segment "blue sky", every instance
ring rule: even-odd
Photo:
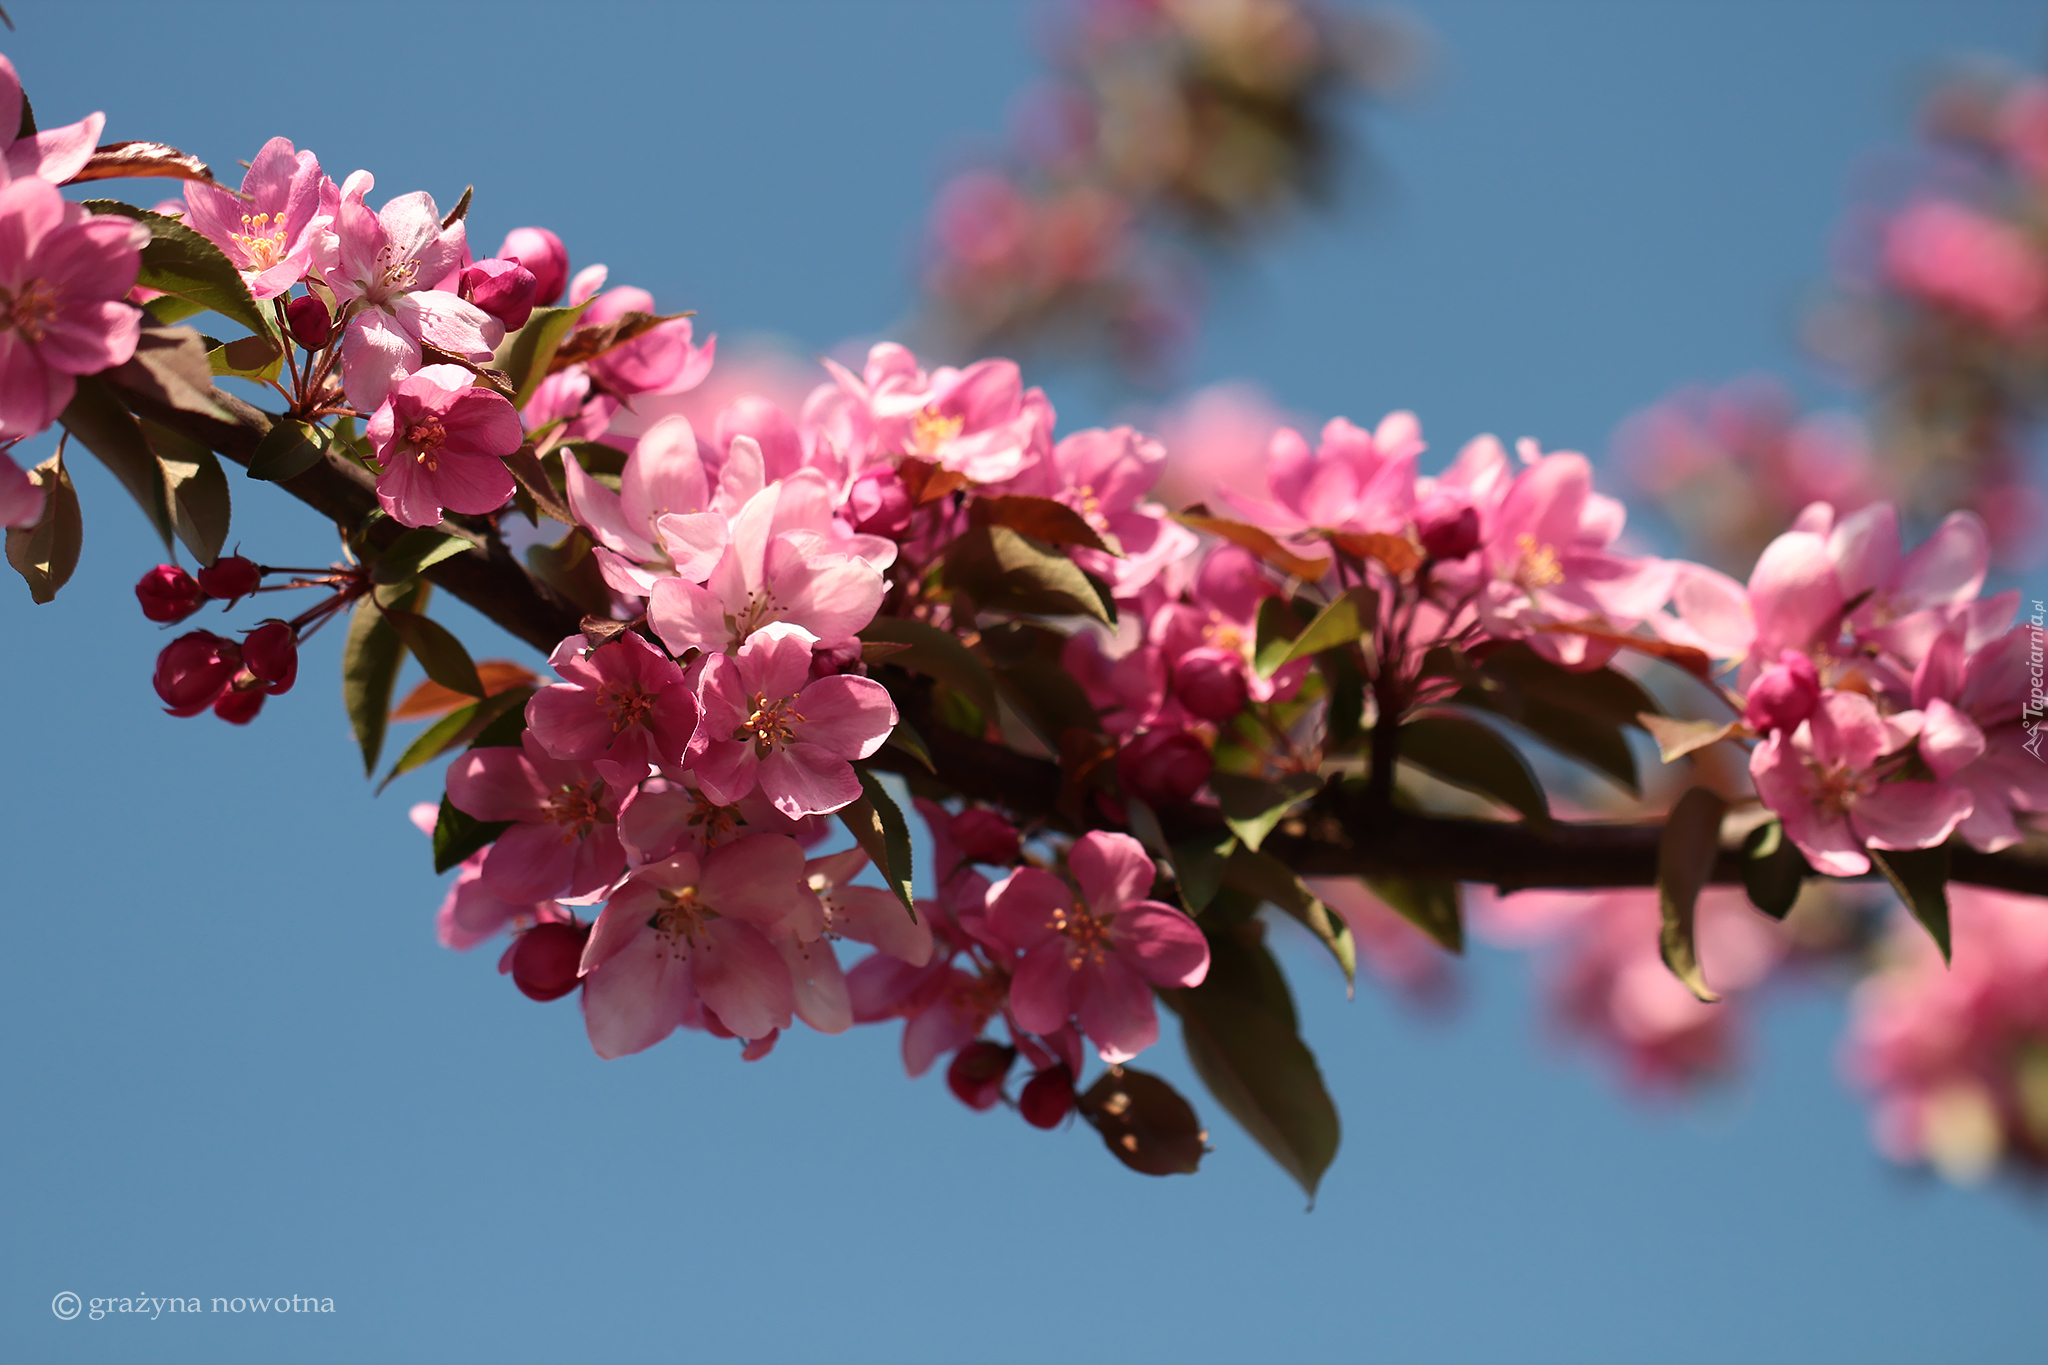
[[[1144,1180],[1110,1162],[1086,1128],[1047,1135],[902,1078],[893,1026],[828,1040],[799,1032],[758,1066],[694,1034],[616,1064],[591,1056],[571,1003],[539,1007],[430,935],[440,889],[404,808],[435,788],[425,773],[372,801],[338,707],[334,640],[314,644],[298,687],[246,730],[161,716],[147,682],[162,636],[136,613],[128,587],[156,557],[141,517],[92,461],[76,463],[88,530],[80,574],[51,607],[0,585],[0,627],[19,643],[0,698],[13,723],[3,795],[12,988],[1,994],[0,1356],[35,1361],[346,1361],[404,1359],[1583,1361],[2032,1361],[2048,1326],[2048,1221],[2011,1190],[1955,1191],[1885,1167],[1834,1067],[1841,994],[1822,983],[1774,994],[1745,1079],[1696,1103],[1643,1105],[1543,1034],[1525,962],[1480,949],[1465,966],[1462,1011],[1422,1021],[1369,987],[1348,1003],[1333,970],[1297,942],[1285,946],[1307,1030],[1345,1117],[1345,1146],[1315,1208],[1209,1103],[1216,1152],[1196,1179]],[[1288,407],[1361,419],[1412,406],[1444,451],[1481,429],[1600,451],[1617,419],[1675,385],[1799,365],[1792,329],[1862,158],[1902,138],[1931,61],[1967,51],[2031,59],[2048,33],[2026,4],[1547,2],[1414,5],[1436,40],[1436,76],[1411,104],[1363,122],[1380,173],[1373,187],[1224,282],[1190,379],[1258,378]],[[282,131],[339,174],[368,165],[384,191],[476,189],[475,236],[534,221],[728,337],[771,331],[812,349],[875,333],[907,311],[910,247],[934,181],[959,148],[991,135],[1032,68],[1030,6],[1016,3],[130,5],[16,0],[5,44],[46,124],[105,108],[111,137],[170,141],[226,166]],[[60,1290],[90,1296],[330,1296],[333,1316],[55,1320]],[[294,563],[330,544],[313,514],[237,477],[237,537],[257,556]],[[1069,379],[1052,393],[1072,424],[1108,409],[1103,391]],[[1146,1062],[1200,1094],[1171,1040]],[[480,655],[503,649],[452,605]]]

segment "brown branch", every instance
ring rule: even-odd
[[[442,528],[475,540],[477,547],[430,567],[423,576],[544,654],[579,629],[581,610],[532,576],[511,556],[488,518],[449,516]],[[178,409],[133,388],[123,388],[123,398],[139,415],[203,444],[232,461],[247,466],[275,417],[217,389],[213,397],[230,418],[218,419]],[[373,478],[363,467],[330,452],[316,465],[278,486],[349,531],[359,526],[378,505]],[[386,547],[406,529],[388,517],[372,523],[365,538],[373,549]]]

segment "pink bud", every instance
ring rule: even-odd
[[[1157,807],[1172,807],[1187,803],[1207,781],[1213,766],[1210,754],[1200,740],[1182,729],[1152,729],[1130,741],[1117,755],[1117,771],[1126,793]]]
[[[569,275],[569,257],[562,241],[551,231],[535,227],[521,227],[510,231],[496,254],[497,258],[515,260],[533,275],[536,284],[534,302],[538,306],[552,306],[560,300]]]
[[[210,597],[230,602],[250,594],[261,584],[261,572],[255,563],[238,555],[218,558],[212,566],[201,569],[197,576],[198,585]]]
[[[1063,1121],[1072,1110],[1075,1098],[1074,1079],[1066,1063],[1062,1062],[1037,1072],[1024,1087],[1019,1097],[1018,1108],[1026,1121],[1041,1129],[1051,1129]]]
[[[263,684],[262,691],[271,694],[280,694],[290,690],[296,678],[298,638],[292,626],[284,621],[272,620],[261,625],[247,635],[242,647],[244,667]]]
[[[727,450],[735,436],[745,435],[753,438],[761,448],[767,479],[772,480],[784,477],[802,467],[804,455],[801,436],[797,428],[774,402],[764,397],[748,394],[735,399],[718,414],[714,430],[714,443],[720,451]]]
[[[286,320],[293,339],[307,351],[317,351],[327,345],[333,334],[332,318],[324,301],[309,293],[293,299],[286,305]]]
[[[460,295],[502,323],[508,331],[515,331],[524,326],[535,307],[537,287],[534,275],[517,260],[487,259],[465,267],[460,276]]]
[[[947,1071],[947,1085],[961,1102],[978,1111],[984,1111],[994,1106],[1000,1099],[1005,1078],[1017,1055],[1017,1049],[982,1038],[969,1044],[956,1055]]]
[[[171,623],[181,621],[197,611],[208,599],[198,582],[177,565],[158,565],[143,575],[134,588],[144,616],[152,622]]]
[[[1419,543],[1428,557],[1434,560],[1456,560],[1465,558],[1479,548],[1481,537],[1478,511],[1462,493],[1446,489],[1429,494],[1418,506],[1415,517]]]
[[[997,812],[981,808],[969,808],[953,819],[948,830],[949,838],[967,862],[997,865],[1014,865],[1020,854],[1020,837],[1014,826]]]
[[[173,641],[160,652],[152,683],[172,715],[193,716],[212,705],[233,680],[241,665],[241,651],[234,642],[206,631],[191,632]]]
[[[236,725],[246,725],[254,719],[263,705],[265,694],[259,686],[246,688],[232,688],[222,693],[213,706],[214,713],[220,719]]]
[[[908,490],[892,468],[867,472],[854,483],[848,494],[848,507],[853,513],[855,532],[897,539],[909,528],[912,509]]]
[[[1173,683],[1175,694],[1188,711],[1203,719],[1221,723],[1235,717],[1243,707],[1248,695],[1243,660],[1236,652],[1210,647],[1189,650],[1174,664]]]
[[[1805,653],[1789,649],[1781,652],[1779,663],[1768,668],[1750,689],[1744,713],[1744,722],[1761,736],[1779,729],[1791,730],[1811,716],[1818,705],[1821,692],[1819,677],[1815,665]]]
[[[520,936],[511,954],[511,972],[515,985],[528,997],[537,1001],[552,1001],[570,993],[581,983],[577,972],[591,925],[549,922],[537,925]]]

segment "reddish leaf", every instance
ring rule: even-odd
[[[209,167],[197,158],[164,144],[147,141],[123,141],[103,145],[96,149],[83,168],[64,183],[71,184],[118,178],[171,178],[217,184]]]
[[[391,720],[410,721],[437,716],[473,703],[477,699],[460,693],[427,679],[415,687],[391,713]],[[477,663],[476,668],[486,696],[493,696],[514,688],[536,686],[539,680],[534,673],[517,663],[507,660],[485,660]]]
[[[1546,632],[1577,635],[1633,651],[1671,663],[1704,681],[1711,682],[1713,675],[1712,659],[1702,650],[1645,636],[1629,634],[1590,622],[1575,623],[1546,623],[1538,627]]]
[[[691,312],[668,315],[654,315],[632,310],[605,324],[578,328],[564,339],[549,364],[549,373],[564,369],[570,365],[592,361],[668,322],[693,316]]]
[[[1421,564],[1423,557],[1418,547],[1406,537],[1383,533],[1362,534],[1326,532],[1326,538],[1340,549],[1359,558],[1370,558],[1378,561],[1397,577],[1405,575]]]
[[[998,525],[1007,527],[1053,545],[1076,545],[1120,556],[1120,549],[1111,548],[1077,511],[1053,499],[1020,495],[979,497],[969,505],[970,524],[977,526]]]
[[[1250,551],[1264,561],[1295,577],[1312,582],[1320,579],[1330,568],[1330,560],[1326,558],[1309,559],[1294,553],[1267,532],[1246,524],[1191,511],[1174,515],[1175,519],[1194,529],[1215,535]]]
[[[957,490],[969,486],[971,482],[965,474],[944,469],[933,462],[914,458],[906,458],[899,463],[898,474],[908,492],[914,507],[922,507],[938,500]]]

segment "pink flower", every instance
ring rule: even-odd
[[[96,373],[128,361],[140,335],[140,312],[125,299],[137,279],[141,248],[150,240],[147,226],[123,217],[87,214],[82,207],[67,203],[51,183],[31,176],[0,187],[0,436],[30,436],[47,428],[72,400],[76,376]]]
[[[805,871],[808,885],[824,907],[827,933],[836,938],[848,938],[874,946],[881,952],[916,968],[927,964],[933,953],[933,933],[929,916],[912,917],[894,893],[879,886],[852,884],[852,880],[869,864],[867,854],[857,847],[808,860]]]
[[[1919,713],[1884,718],[1867,696],[1846,691],[1825,695],[1810,718],[1793,731],[1777,730],[1752,751],[1750,768],[1758,793],[1817,871],[1832,876],[1858,876],[1870,870],[1865,845],[1888,850],[1930,848],[1943,843],[1974,805],[1967,791],[1950,784],[1892,779],[1905,762],[1903,751],[1919,731]]]
[[[466,751],[451,764],[447,778],[449,801],[478,820],[515,822],[493,843],[483,865],[483,888],[505,900],[520,903],[584,897],[603,890],[617,879],[626,864],[616,825],[619,798],[591,765],[552,758],[529,730],[519,746],[484,747]]]
[[[1226,487],[1218,491],[1222,500],[1255,524],[1281,535],[1298,535],[1321,529],[1366,533],[1401,533],[1406,529],[1415,501],[1415,463],[1425,446],[1413,413],[1396,412],[1384,417],[1375,431],[1369,433],[1340,417],[1324,426],[1319,447],[1312,453],[1300,432],[1284,427],[1273,434],[1267,453],[1265,497],[1257,497]]]
[[[414,528],[438,524],[444,508],[472,515],[498,510],[514,492],[514,479],[501,460],[518,449],[523,437],[516,410],[500,395],[472,385],[471,376],[459,366],[430,365],[395,382],[364,430],[383,467],[376,486],[381,506],[400,523]]]
[[[567,921],[570,915],[551,900],[524,904],[505,901],[482,885],[482,871],[489,849],[471,855],[458,866],[456,879],[436,913],[436,939],[445,947],[464,952],[508,929],[519,929],[532,924]],[[409,818],[418,830],[431,837],[438,822],[439,806],[425,801],[410,808]]]
[[[82,170],[93,153],[104,126],[105,115],[96,111],[79,122],[39,132],[28,138],[14,136],[21,123],[22,89],[17,73],[6,57],[0,55],[0,183],[35,177],[53,184],[62,184]]]
[[[697,725],[698,707],[681,669],[646,640],[630,630],[586,653],[582,636],[569,636],[556,649],[550,662],[565,681],[541,688],[527,704],[526,713],[533,737],[552,757],[593,763],[616,790],[627,790],[658,767],[680,765]]]
[[[291,140],[277,136],[266,143],[248,167],[239,196],[218,185],[189,181],[184,184],[187,224],[216,244],[238,269],[253,298],[259,302],[285,293],[311,270],[315,251],[339,210],[339,193],[311,151],[295,151]]]
[[[868,757],[880,747],[898,720],[887,690],[874,680],[839,674],[809,681],[815,637],[795,626],[777,623],[754,633],[735,655],[714,654],[706,661],[699,684],[700,722],[690,748],[689,765],[707,796],[728,805],[758,787],[788,817],[835,812],[861,797],[861,787],[849,761]]]
[[[2020,815],[2048,811],[2048,764],[2041,758],[2043,699],[2036,689],[2029,659],[2038,658],[2039,636],[2031,626],[2015,627],[1971,652],[1969,621],[1959,618],[1934,640],[1913,677],[1913,700],[1926,716],[1918,749],[1937,778],[1968,791],[1974,806],[1957,831],[1976,849],[1993,853],[2019,842],[2022,835]]]
[[[459,222],[444,229],[432,197],[423,191],[400,195],[374,213],[363,202],[375,179],[366,171],[356,171],[343,186],[334,226],[322,233],[314,264],[340,304],[349,307],[341,353],[344,388],[351,403],[360,410],[380,407],[395,381],[421,367],[423,342],[474,361],[488,361],[505,334],[501,322],[439,285],[456,283],[467,256],[465,227]]]
[[[803,851],[796,841],[776,834],[753,835],[702,854],[683,853],[635,871],[601,912],[583,958],[585,1023],[595,1052],[608,1059],[640,1051],[662,1040],[678,1026],[706,1027],[713,1021],[739,1038],[762,1039],[791,1024],[796,1000],[789,967],[774,939],[814,940],[823,932],[823,911],[805,883]]]
[[[685,317],[664,322],[588,362],[591,376],[610,394],[623,397],[646,393],[679,393],[695,387],[709,374],[715,357],[716,337],[710,338],[702,348],[694,346],[692,321]],[[603,327],[634,311],[658,317],[653,296],[640,288],[620,286],[593,297],[579,324],[583,328]]]
[[[1156,874],[1152,861],[1136,838],[1097,831],[1082,836],[1071,848],[1068,863],[1086,904],[1078,904],[1063,879],[1035,867],[1018,870],[991,891],[988,910],[990,931],[1023,954],[1011,985],[1011,1009],[1022,1028],[1044,1036],[1054,1035],[1073,1017],[1107,1063],[1126,1062],[1157,1040],[1158,1024],[1149,986],[1198,986],[1206,976],[1210,954],[1202,931],[1180,910],[1145,898]]]
[[[1819,675],[1810,657],[1802,652],[1787,649],[1781,652],[1780,662],[1766,670],[1749,691],[1744,714],[1745,723],[1759,735],[1795,728],[1813,714],[1821,695]]]
[[[571,454],[563,458],[570,509],[596,541],[596,556],[608,583],[619,592],[646,598],[661,578],[675,575],[699,584],[712,574],[729,540],[728,514],[738,511],[747,498],[730,496],[723,484],[715,484],[705,468],[691,423],[679,415],[660,419],[644,433],[626,461],[617,493],[587,474]]]
[[[1015,362],[998,359],[983,360],[963,370],[945,366],[927,375],[909,350],[895,343],[880,343],[871,349],[861,378],[827,361],[842,390],[864,410],[875,453],[885,456],[908,456],[930,460],[977,483],[997,483],[1015,478],[1048,453],[1054,413],[1039,389],[1025,391]]]
[[[1200,545],[1194,532],[1169,518],[1160,507],[1142,501],[1166,464],[1167,450],[1156,440],[1125,426],[1107,430],[1092,429],[1070,434],[1054,446],[1050,457],[1017,482],[1020,489],[1056,499],[1074,508],[1119,554],[1075,547],[1070,555],[1084,569],[1107,581],[1118,600],[1132,600],[1169,567],[1190,558]]]
[[[568,277],[568,255],[560,237],[545,228],[520,227],[509,232],[496,254],[498,258],[516,260],[532,274],[535,280],[535,303],[539,306],[552,306],[560,299]]]
[[[2048,301],[2048,279],[2033,247],[2017,229],[1956,202],[1925,198],[1909,206],[1889,225],[1884,244],[1885,267],[1899,288],[1938,305],[1959,311],[2002,331],[2018,331],[2035,319]]]

